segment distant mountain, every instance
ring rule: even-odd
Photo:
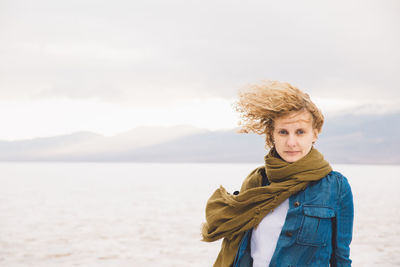
[[[78,132],[73,134],[50,137],[44,137],[32,139],[13,141],[0,141],[0,160],[3,161],[37,160],[47,160],[64,151],[68,151],[72,147],[78,146],[89,142],[93,142],[103,138],[103,136],[89,132]]]
[[[79,132],[68,135],[17,141],[0,141],[0,160],[5,161],[100,161],[173,162],[257,162],[263,165],[263,159],[267,151],[264,147],[264,137],[253,134],[240,134],[236,133],[237,128],[223,131],[211,131],[186,125],[181,125],[172,127],[139,127],[118,135],[108,137],[88,132]],[[395,113],[367,115],[368,114],[352,114],[342,115],[326,119],[324,127],[316,146],[331,163],[386,164],[400,164],[400,142],[398,138],[400,134],[400,112]]]
[[[388,164],[400,164],[400,112],[388,114],[377,114],[343,115],[332,118],[328,118],[324,127],[323,132],[317,142],[317,146],[331,162],[344,163]]]
[[[83,161],[112,160],[119,157],[118,155],[124,154],[142,147],[150,146],[160,144],[189,135],[208,132],[208,130],[198,128],[188,125],[178,125],[171,127],[162,127],[146,126],[138,127],[129,131],[110,137],[88,132],[79,132],[61,136],[37,138],[28,140],[8,141],[0,141],[0,161]]]

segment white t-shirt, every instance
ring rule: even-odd
[[[289,199],[287,199],[283,202],[271,212],[264,217],[256,229],[253,229],[251,239],[251,255],[253,259],[253,267],[268,267],[276,247],[277,242],[286,218],[287,212],[289,208]]]

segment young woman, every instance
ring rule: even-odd
[[[242,128],[240,132],[254,132],[258,134],[265,134],[266,145],[270,148],[269,152],[264,158],[265,164],[251,171],[242,184],[240,192],[228,193],[222,186],[213,193],[206,205],[206,219],[202,231],[203,241],[211,242],[223,238],[221,249],[213,267],[240,267],[247,266],[260,267],[305,266],[309,267],[328,266],[352,266],[349,256],[353,222],[353,199],[350,186],[346,178],[337,171],[333,171],[330,165],[313,145],[322,129],[324,118],[321,112],[305,93],[289,84],[275,81],[267,81],[262,84],[253,86],[240,93],[236,108],[242,119]]]

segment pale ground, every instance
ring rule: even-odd
[[[114,266],[181,266],[210,267],[219,251],[220,242],[208,243],[200,242],[200,227],[204,217],[204,206],[210,194],[221,184],[231,191],[238,189],[242,180],[252,169],[261,164],[113,164],[77,163],[70,164],[52,163],[1,163],[2,175],[0,179],[0,266],[5,267],[33,266],[37,267],[72,266]],[[355,205],[354,239],[350,248],[354,266],[372,266],[389,267],[400,266],[400,200],[398,191],[400,184],[400,166],[371,166],[337,165],[335,169],[342,172],[348,178],[353,190]]]

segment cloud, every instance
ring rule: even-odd
[[[398,1],[281,1],[160,1],[77,1],[59,2],[43,1],[3,1],[1,10],[0,45],[0,99],[37,99],[66,97],[72,99],[91,99],[137,107],[174,105],[174,101],[195,98],[233,98],[240,87],[265,79],[276,79],[290,82],[317,97],[331,97],[347,99],[400,99],[398,64],[400,60],[398,26],[400,22]]]

